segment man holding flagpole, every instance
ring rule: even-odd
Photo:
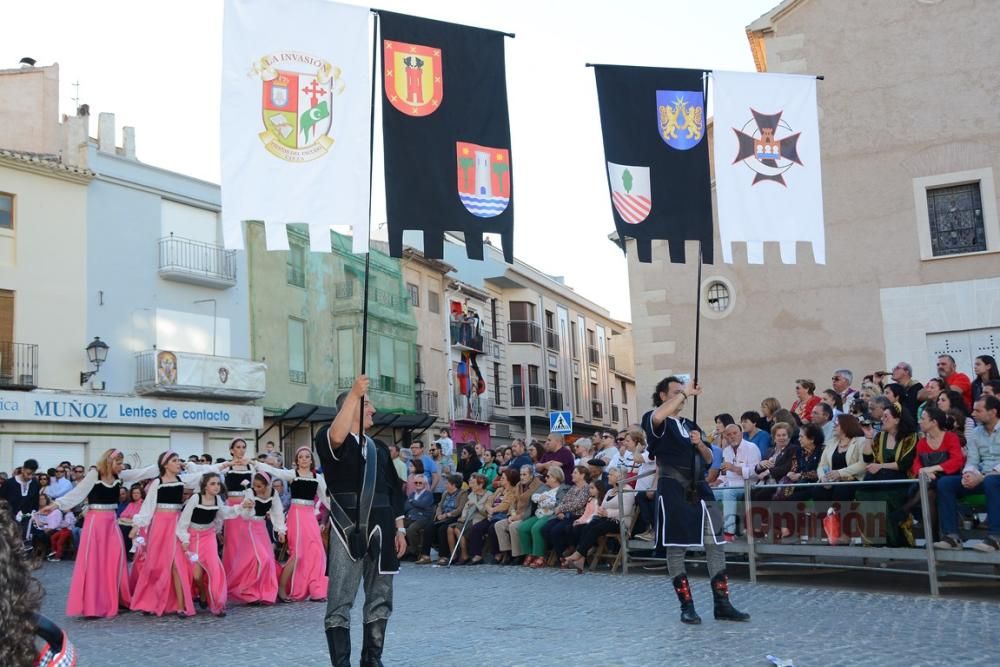
[[[372,426],[375,408],[367,398],[369,379],[363,374],[357,377],[351,389],[337,397],[337,414],[331,425],[318,431],[314,442],[330,496],[330,516],[332,525],[329,560],[329,586],[324,624],[332,666],[349,667],[351,650],[350,613],[360,584],[364,586],[362,666],[380,667],[387,622],[392,611],[393,575],[399,572],[399,559],[406,551],[402,485],[394,469],[388,447],[363,434]]]

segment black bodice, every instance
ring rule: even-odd
[[[225,472],[224,481],[227,491],[232,492],[237,492],[242,491],[247,487],[243,485],[244,480],[248,482],[252,481],[253,472],[249,470],[243,471],[235,471],[230,469]]]
[[[183,494],[184,486],[183,482],[164,483],[161,479],[160,486],[157,491],[157,504],[181,504],[183,500]]]
[[[291,498],[312,501],[317,494],[318,482],[316,478],[295,477],[289,486]]]
[[[191,518],[191,523],[194,524],[204,525],[211,524],[215,519],[218,512],[218,508],[216,505],[210,509],[206,509],[203,505],[203,500],[199,497],[199,504],[193,510]]]
[[[110,486],[106,486],[102,481],[98,481],[89,492],[87,498],[89,504],[117,504],[119,500],[119,490],[122,484],[121,479],[116,479],[114,483]]]
[[[262,500],[255,497],[255,504],[254,508],[255,516],[260,517],[266,516],[270,510],[273,501],[273,497],[266,500]]]

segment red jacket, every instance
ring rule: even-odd
[[[915,478],[923,466],[921,462],[921,455],[934,452],[946,452],[948,456],[947,460],[941,464],[944,474],[955,474],[961,471],[965,463],[965,456],[962,451],[960,440],[954,432],[946,431],[944,435],[940,448],[935,450],[930,447],[926,438],[922,438],[917,442],[916,453],[912,466],[913,474]]]

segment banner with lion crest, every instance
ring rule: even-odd
[[[351,226],[354,252],[367,252],[369,232],[371,72],[369,58],[369,9],[321,0],[225,0],[221,113],[221,168],[222,220],[226,247],[243,248],[242,221],[264,220],[269,250],[288,250],[286,223],[307,223],[312,251],[331,252],[330,226]]]
[[[701,241],[703,261],[713,263],[713,232],[708,143],[706,135],[706,100],[703,71],[626,66],[595,65],[595,71],[610,197],[615,224],[624,248],[626,236],[635,240],[638,260],[650,263],[652,240],[668,240],[671,262],[685,262],[685,240]]]

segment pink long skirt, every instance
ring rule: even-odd
[[[227,579],[218,552],[218,544],[214,528],[205,530],[189,530],[190,538],[189,551],[198,555],[198,560],[195,565],[201,568],[203,577],[207,578],[208,605],[211,612],[217,615],[225,610],[227,599]],[[192,587],[194,587],[193,580],[193,574],[194,566],[192,566]]]
[[[144,564],[147,553],[145,543],[144,544],[136,546],[133,555],[132,566],[129,575],[129,584],[130,590],[134,590],[138,578]],[[140,537],[145,541],[148,537],[148,532],[146,528],[139,528],[136,538]],[[133,540],[133,545],[136,545],[136,540]]]
[[[175,533],[180,512],[157,509],[148,530],[145,560],[142,565],[133,590],[131,606],[133,610],[155,614],[159,616],[183,609],[189,616],[194,614],[191,586],[190,563]],[[180,581],[183,600],[178,602],[173,577],[175,571]]]
[[[272,546],[265,522],[261,520],[232,519],[226,522],[224,557],[229,555],[231,549],[235,550],[229,567],[224,564],[227,581],[229,598],[237,602],[273,604],[276,600],[278,587],[277,566]]]
[[[129,604],[131,599],[124,543],[114,510],[92,510],[87,513],[75,562],[67,603],[66,614],[70,616],[99,617],[113,617],[117,615],[120,603]]]
[[[294,562],[294,570],[288,585],[288,596],[298,602],[307,598],[319,601],[326,600],[328,588],[328,578],[326,574],[326,555],[319,529],[319,525],[312,506],[294,503],[290,507],[287,517],[287,534],[289,557],[285,567]]]

